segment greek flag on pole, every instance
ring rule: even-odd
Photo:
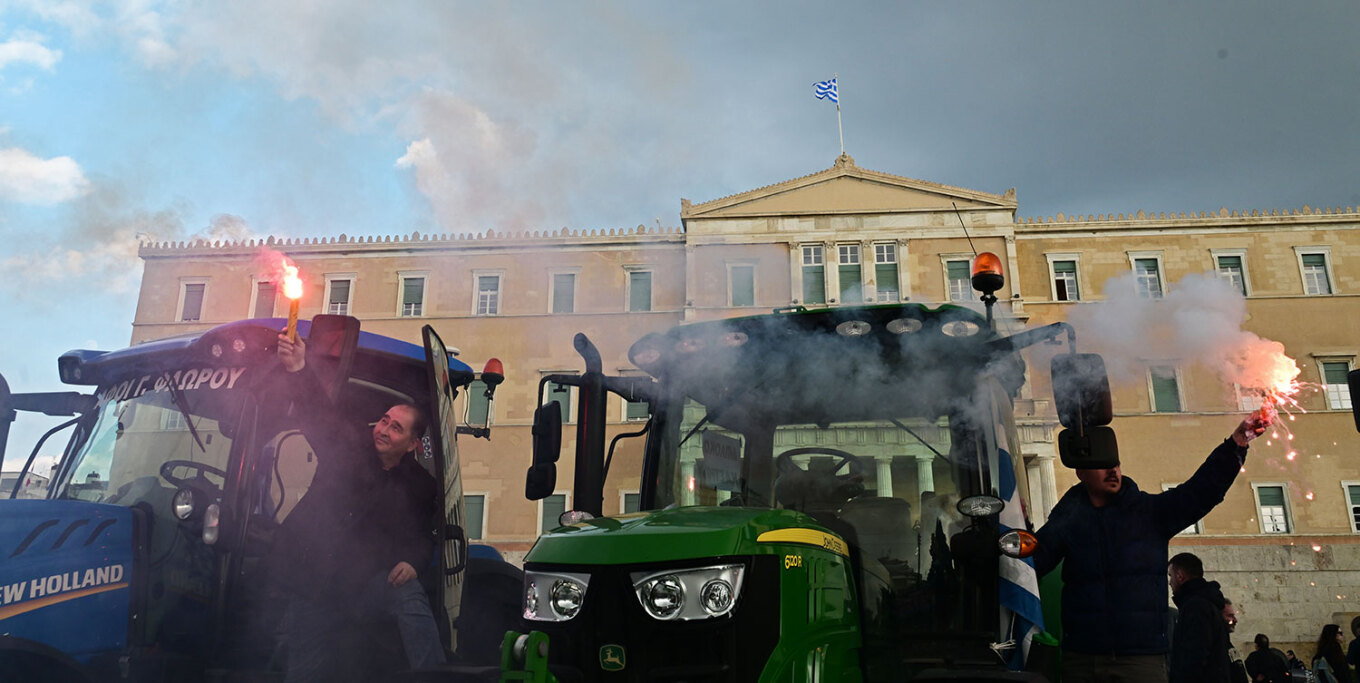
[[[1001,555],[999,570],[999,594],[1001,609],[1001,631],[1003,638],[1009,638],[1014,645],[1009,657],[1005,657],[1010,668],[1017,670],[1022,668],[1027,658],[1032,637],[1043,629],[1043,618],[1039,595],[1038,578],[1031,559],[1018,559]],[[1009,405],[1009,397],[998,391],[994,403],[996,435],[998,449],[999,493],[1005,504],[999,518],[1002,535],[1011,530],[1028,530],[1017,472],[1018,465],[1012,455],[1011,446],[1015,434],[1013,424],[1008,413],[999,413],[1000,405]]]
[[[826,99],[838,104],[838,95],[837,80],[834,76],[833,79],[818,82],[814,84],[814,88],[815,96],[819,99]]]

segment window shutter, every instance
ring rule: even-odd
[[[1165,369],[1152,369],[1152,380],[1154,399],[1154,412],[1180,412],[1181,408],[1176,378],[1173,370]]]
[[[862,289],[860,280],[861,272],[859,265],[844,265],[839,267],[840,291],[841,303],[856,303],[862,299]]]
[[[1338,362],[1323,362],[1323,368],[1324,380],[1327,385],[1343,385],[1347,384],[1348,367],[1346,363]]]
[[[485,497],[481,495],[466,495],[464,499],[465,514],[464,527],[468,540],[480,540],[483,536]]]
[[[754,306],[754,266],[733,266],[731,270],[732,306]]]
[[[822,266],[812,266],[803,268],[803,303],[816,304],[825,303],[825,278]]]
[[[882,292],[890,290],[894,292],[900,291],[898,285],[898,276],[896,263],[884,263],[875,265],[875,277],[878,291]]]
[[[651,275],[650,271],[630,272],[629,293],[629,311],[651,311]]]
[[[199,283],[185,284],[184,299],[181,321],[196,321],[201,319],[203,299],[204,300],[205,284]]]
[[[542,500],[543,524],[541,531],[545,533],[559,526],[558,520],[562,513],[566,511],[566,502],[564,494],[555,494],[547,497]]]
[[[569,313],[574,312],[574,294],[575,274],[553,274],[553,313]]]
[[[1257,489],[1259,501],[1261,506],[1285,506],[1285,499],[1283,487],[1275,486],[1262,486]]]
[[[468,413],[467,422],[471,425],[485,425],[489,414],[489,400],[485,397],[486,385],[482,380],[477,380],[470,383],[467,390],[468,398]]]
[[[273,313],[276,296],[276,287],[274,283],[270,282],[259,282],[257,285],[257,290],[255,310],[253,314],[254,318],[265,318],[272,317]]]

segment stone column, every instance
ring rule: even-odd
[[[922,493],[935,490],[933,478],[933,463],[934,455],[929,453],[916,456],[917,462],[918,492]]]
[[[1037,456],[1042,498],[1041,505],[1042,517],[1046,520],[1049,513],[1058,502],[1058,493],[1056,489],[1056,479],[1054,465],[1055,456],[1049,454]]]
[[[840,292],[838,252],[836,242],[823,242],[823,268],[826,302],[831,303],[842,304]]]
[[[877,284],[876,280],[874,246],[872,241],[865,240],[860,242],[860,257],[861,301],[854,303],[859,304],[876,301],[877,297]]]
[[[911,294],[911,273],[907,263],[909,240],[903,239],[898,239],[897,244],[896,252],[898,276],[899,301],[909,301]]]
[[[791,304],[807,304],[803,299],[802,254],[802,245],[791,240],[787,245],[789,250],[790,260]]]
[[[877,469],[877,495],[883,497],[893,497],[893,488],[891,468],[892,456],[879,456],[875,458]]]

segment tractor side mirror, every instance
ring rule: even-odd
[[[1067,354],[1054,357],[1051,364],[1051,376],[1055,402],[1060,422],[1064,427],[1081,431],[1085,427],[1108,425],[1112,420],[1112,399],[1108,378],[1103,360],[1098,354]]]
[[[1062,465],[1074,469],[1105,469],[1119,466],[1118,447],[1114,431],[1107,426],[1088,426],[1083,430],[1074,428],[1062,430],[1057,438]]]
[[[556,477],[556,463],[560,456],[562,423],[561,408],[556,400],[538,407],[535,412],[532,431],[533,463],[527,472],[525,495],[529,500],[540,500],[552,494],[555,489]]]

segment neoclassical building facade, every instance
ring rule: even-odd
[[[540,503],[523,499],[539,377],[582,369],[571,338],[582,331],[598,345],[608,373],[636,372],[625,355],[632,340],[685,322],[769,312],[776,308],[908,301],[978,305],[967,279],[975,251],[1000,255],[1008,281],[999,294],[1001,324],[1016,330],[1069,319],[1084,307],[1101,306],[1106,281],[1131,276],[1139,295],[1156,302],[1190,274],[1209,273],[1245,295],[1246,331],[1281,343],[1309,385],[1290,424],[1295,439],[1259,443],[1223,504],[1172,543],[1200,554],[1243,613],[1243,628],[1282,642],[1309,642],[1322,624],[1360,614],[1360,439],[1352,420],[1344,378],[1360,351],[1360,213],[1353,208],[1021,218],[1015,190],[993,194],[867,170],[843,154],[829,169],[703,203],[681,200],[680,227],[376,237],[287,238],[239,243],[144,243],[139,250],[145,267],[131,339],[135,343],[245,318],[285,315],[288,307],[255,260],[262,247],[283,252],[297,263],[307,283],[301,314],[346,313],[360,318],[366,330],[417,342],[428,323],[474,367],[490,356],[504,361],[507,379],[496,395],[491,440],[460,440],[472,535],[516,555],[570,502],[571,468],[561,469],[557,494]],[[1144,490],[1159,491],[1182,482],[1253,405],[1252,397],[1205,368],[1176,357],[1147,357],[1142,375],[1114,382],[1115,422],[1124,469]],[[1045,358],[1035,355],[1016,409],[1033,501],[1041,520],[1075,479],[1056,459],[1057,422],[1047,386]],[[639,443],[624,440],[616,454],[606,491],[605,513],[632,509],[637,504]],[[906,448],[877,457],[868,486],[890,486],[894,470],[922,467],[922,455]],[[616,398],[611,407],[613,433],[636,432],[642,412]]]

